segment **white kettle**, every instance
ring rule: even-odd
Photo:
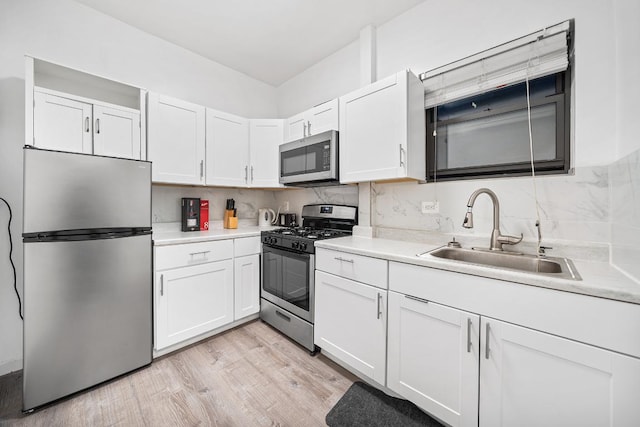
[[[258,210],[258,226],[263,227],[270,226],[275,222],[276,216],[274,210],[266,208],[262,208]]]

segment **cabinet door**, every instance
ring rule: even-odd
[[[257,254],[235,258],[234,263],[235,301],[234,321],[242,318],[259,312],[260,297],[259,293],[260,289],[260,256]]]
[[[354,182],[404,177],[406,163],[403,157],[406,152],[406,106],[403,83],[394,75],[342,97],[340,101],[340,182]]]
[[[100,105],[93,105],[94,131],[94,154],[140,160],[142,157],[140,131],[140,113],[122,109],[118,109]]]
[[[279,183],[279,146],[283,140],[283,121],[279,119],[260,119],[256,120],[250,120],[250,156],[251,162],[249,170],[249,182],[251,187],[269,188],[282,187]]]
[[[314,107],[307,112],[306,111],[307,125],[307,135],[313,135],[330,130],[338,130],[339,117],[338,113],[339,109],[339,103],[337,98]]]
[[[488,318],[483,318],[481,328],[480,391],[480,426],[633,426],[640,425],[640,406],[637,401],[640,394],[640,359],[634,358],[562,338]]]
[[[284,142],[288,142],[300,139],[306,137],[307,119],[305,113],[300,113],[285,120],[284,125]]]
[[[154,93],[149,93],[148,118],[149,160],[153,162],[153,182],[202,185],[205,183],[204,172],[205,150],[205,108],[200,106]]]
[[[206,143],[207,147],[206,158],[206,185],[237,186],[248,186],[249,150],[249,120],[241,117],[214,110],[207,109]]]
[[[425,132],[424,88],[419,79],[409,71],[404,71],[346,95],[340,98],[339,112],[340,120],[340,179],[342,183],[409,178],[420,180],[425,180]]]
[[[226,260],[200,265],[180,268],[156,273],[155,279],[156,315],[156,333],[155,348],[158,350],[220,327],[233,321],[234,298],[233,271],[233,260]]]
[[[479,316],[394,292],[389,292],[387,387],[411,401],[426,411],[452,426],[478,426],[478,419],[479,332],[480,328]]]
[[[316,270],[315,279],[315,320],[314,343],[341,361],[381,384],[385,385],[386,367],[386,347],[387,291]]]
[[[36,91],[34,91],[34,146],[39,148],[81,153],[92,154],[92,105],[90,104]]]

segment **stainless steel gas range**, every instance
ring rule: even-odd
[[[314,355],[316,349],[313,336],[314,311],[315,241],[350,235],[357,222],[357,208],[353,206],[321,204],[304,205],[302,212],[302,228],[283,228],[262,232],[261,304],[260,318],[279,330],[306,348]]]

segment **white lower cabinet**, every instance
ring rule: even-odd
[[[233,260],[229,259],[198,265],[184,267],[156,273],[156,349],[161,349],[200,334],[217,328],[233,321],[234,295],[233,268]]]
[[[480,426],[635,426],[640,425],[640,360],[614,352],[489,318],[482,318],[482,329],[480,371]]]
[[[239,257],[234,259],[234,280],[235,300],[234,321],[259,312],[260,306],[260,254]]]
[[[389,296],[388,323],[388,362],[387,387],[410,400],[429,413],[452,426],[478,426],[478,374],[480,317],[474,314],[433,303],[425,300],[390,291]]]
[[[453,426],[497,427],[502,426],[640,426],[640,358],[613,351],[602,346],[633,349],[625,344],[626,331],[638,330],[639,311],[634,305],[471,276],[405,264],[391,262],[389,268],[389,309],[387,386],[434,416]],[[604,323],[612,334],[622,334],[619,339],[610,340],[598,331]],[[586,318],[585,306],[594,308]],[[547,319],[564,319],[561,324]],[[558,331],[565,331],[566,337],[558,336]]]
[[[157,355],[171,351],[217,332],[216,329],[234,326],[257,317],[259,312],[260,270],[260,255],[261,245],[259,236],[161,246],[155,247],[154,252],[155,284],[154,283],[155,331],[154,349]]]
[[[323,350],[363,374],[383,385],[385,384],[386,370],[386,354],[387,290],[375,287],[316,270],[315,279],[315,320],[314,343]]]

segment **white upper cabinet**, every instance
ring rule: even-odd
[[[249,120],[244,118],[207,108],[206,115],[206,185],[233,186],[241,187],[248,185],[249,145]]]
[[[140,116],[139,112],[120,108],[115,108],[99,105],[93,105],[93,134],[94,141],[93,148],[94,154],[100,155],[138,159],[142,158],[142,148],[140,130]]]
[[[206,184],[220,186],[273,188],[279,187],[278,148],[282,142],[283,134],[283,121],[279,119],[248,119],[207,108],[206,152]]]
[[[302,113],[297,114],[285,120],[285,136],[284,141],[289,142],[326,131],[331,130],[338,130],[339,116],[339,103],[337,98],[333,100],[323,103],[308,110]]]
[[[40,148],[81,153],[92,154],[92,105],[87,103],[49,94],[35,90],[33,107],[34,121],[33,134],[33,146]]]
[[[268,188],[277,188],[282,186],[279,183],[279,146],[283,140],[283,120],[277,119],[250,119],[249,142],[249,153],[250,161],[247,172],[248,185],[251,187]]]
[[[145,132],[145,99],[146,91],[137,88],[26,56],[25,85],[26,104],[25,115],[25,144],[39,148],[134,159],[146,159]]]
[[[340,115],[340,182],[349,183],[383,180],[406,179],[424,180],[426,176],[424,88],[419,79],[409,71],[403,71],[341,97],[339,109]]]
[[[152,182],[182,184],[205,185],[205,107],[155,93],[149,93],[148,101],[149,127],[148,146],[149,158],[153,163]]]

